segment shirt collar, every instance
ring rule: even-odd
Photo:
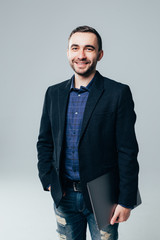
[[[72,76],[71,80],[71,84],[70,91],[73,90],[86,91],[90,91],[92,85],[97,74],[97,70],[94,76],[87,86],[86,87],[82,86],[80,86],[80,89],[75,88],[74,85],[75,75]]]

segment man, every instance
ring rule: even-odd
[[[136,203],[138,179],[138,173],[139,169],[137,159],[138,147],[135,135],[134,126],[136,118],[131,92],[128,86],[109,79],[102,76],[96,69],[97,62],[101,60],[103,56],[102,43],[101,37],[95,29],[87,26],[80,26],[72,31],[69,38],[67,54],[70,65],[74,71],[74,75],[71,79],[55,85],[48,88],[45,98],[41,122],[39,137],[37,145],[39,163],[38,161],[39,176],[43,186],[44,190],[50,190],[54,201],[54,207],[57,221],[58,231],[60,239],[78,240],[82,240],[86,239],[86,227],[88,223],[91,236],[93,240],[106,239],[114,240],[118,239],[118,224],[128,219],[131,210]],[[99,231],[96,225],[86,185],[90,181],[112,170],[114,170],[119,180],[119,197],[118,202],[109,226]]]

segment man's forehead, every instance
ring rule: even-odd
[[[98,45],[97,38],[95,34],[93,33],[87,32],[81,33],[83,32],[77,32],[73,34],[69,40],[69,46],[74,45],[72,44],[81,45]]]

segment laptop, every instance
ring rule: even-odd
[[[111,171],[87,183],[87,187],[92,207],[95,219],[99,230],[103,229],[105,227],[110,224],[110,221],[115,209],[118,202],[118,180],[116,176],[114,171]],[[137,199],[137,205],[133,207],[138,206],[141,202],[141,198],[138,190]]]

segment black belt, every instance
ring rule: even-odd
[[[78,181],[72,181],[68,179],[65,179],[65,183],[63,184],[67,187],[69,187],[73,188],[74,191],[78,192],[82,192],[81,183]]]

